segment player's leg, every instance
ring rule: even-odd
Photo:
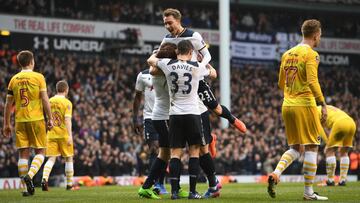
[[[325,133],[322,127],[316,107],[300,107],[296,118],[296,122],[299,123],[299,128],[300,144],[305,145],[304,161],[303,165],[304,177],[304,191],[303,200],[328,200],[328,197],[321,196],[314,192],[313,186],[315,179],[317,168],[317,159],[318,147],[320,144],[320,135]]]
[[[220,194],[220,187],[217,186],[218,182],[215,175],[215,173],[216,175],[214,162],[209,152],[209,143],[211,143],[212,139],[210,126],[209,113],[208,111],[205,112],[201,114],[201,119],[202,131],[205,141],[206,145],[200,147],[200,153],[199,162],[200,166],[206,175],[208,180],[209,186],[208,190],[207,191],[204,195],[205,198],[218,197]]]
[[[268,177],[268,194],[273,198],[277,197],[276,196],[275,186],[278,184],[280,180],[280,176],[287,167],[295,160],[299,158],[300,154],[300,142],[298,133],[297,128],[297,124],[294,118],[296,116],[293,108],[289,107],[283,107],[282,110],[282,116],[284,121],[285,127],[285,132],[287,139],[288,145],[291,146],[290,149],[285,152],[280,159],[273,173],[271,173]]]
[[[336,166],[336,158],[335,154],[337,150],[337,147],[330,147],[325,149],[326,159],[326,167],[327,177],[326,184],[329,186],[335,186],[334,178],[335,174]]]
[[[186,119],[183,115],[170,115],[169,124],[169,136],[170,152],[171,156],[169,164],[169,171],[170,169],[169,178],[171,186],[171,199],[175,199],[184,198],[188,197],[189,194],[181,189],[179,184],[181,172],[181,161],[180,159],[184,148],[186,144],[186,126],[184,126]]]
[[[65,158],[65,167],[66,183],[66,190],[72,190],[73,188],[73,179],[74,173],[73,160],[73,156],[70,156]]]
[[[18,148],[19,154],[18,167],[18,171],[19,177],[23,177],[27,174],[29,166],[28,166],[30,150],[29,148],[20,148],[19,150]],[[31,194],[27,191],[27,187],[23,179],[21,179],[22,184],[25,186],[23,191],[22,192],[23,196],[30,196]]]
[[[244,123],[231,114],[231,113],[228,108],[218,103],[217,100],[210,87],[205,80],[200,80],[199,83],[198,94],[201,100],[203,101],[204,105],[214,112],[219,116],[224,118],[228,120],[230,124],[236,127],[240,132],[245,133],[246,131],[246,127]]]
[[[164,181],[166,174],[166,169],[168,165],[168,162],[170,158],[169,138],[168,121],[169,120],[152,120],[152,122],[153,126],[158,134],[159,149],[159,153],[156,159],[152,165],[150,171],[148,178],[151,178],[149,183],[148,185],[146,181],[145,182],[143,186],[144,189],[144,186],[149,188],[153,185],[153,181],[157,181],[156,182],[154,186],[154,190],[159,194],[166,194],[168,193],[164,185]],[[153,180],[151,179],[154,178]]]
[[[153,125],[153,123],[151,119],[145,119],[144,122],[144,138],[149,148],[149,153],[148,151],[149,157],[149,166],[152,166],[153,161],[155,160],[158,154],[159,145],[158,138],[159,136]]]
[[[352,147],[343,147],[341,148],[340,149],[340,177],[339,186],[345,186],[346,184],[347,177],[350,161],[348,154],[351,148]]]
[[[42,183],[41,181],[42,191],[48,191],[48,180],[53,166],[56,160],[56,157],[54,156],[50,156],[46,162],[43,170]]]
[[[16,142],[16,146],[18,150],[19,155],[18,164],[18,170],[19,176],[21,179],[22,184],[25,186],[23,191],[22,192],[23,196],[30,196],[31,194],[27,191],[27,187],[25,182],[24,181],[23,177],[28,173],[29,163],[30,152],[29,145],[30,147],[29,141],[28,134],[27,136],[25,124],[24,122],[16,122],[15,125]]]
[[[346,184],[347,175],[349,167],[350,160],[349,159],[348,152],[349,152],[353,145],[353,138],[355,134],[356,130],[356,125],[353,119],[349,118],[350,119],[346,119],[346,127],[345,125],[346,131],[345,136],[343,140],[342,145],[343,146],[340,150],[340,179],[339,186],[345,186]]]
[[[196,185],[199,172],[199,159],[200,145],[190,145],[189,143],[189,166],[188,170],[189,174],[189,185],[190,183],[189,192],[189,199],[201,199],[202,197],[196,190]]]
[[[174,199],[178,199],[180,198],[178,194],[180,189],[179,180],[180,182],[179,178],[181,174],[181,162],[182,148],[171,148],[171,158],[169,164],[169,169],[170,171],[169,178],[171,186],[171,198]]]

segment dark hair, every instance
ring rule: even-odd
[[[175,19],[180,20],[181,20],[182,16],[179,10],[177,9],[171,8],[167,8],[167,9],[163,11],[163,17],[173,16]]]
[[[160,47],[159,50],[156,55],[157,58],[169,58],[176,59],[177,56],[176,51],[177,47],[176,45],[172,43],[166,42],[167,43],[163,43]]]
[[[308,38],[313,36],[315,33],[319,32],[321,28],[321,24],[318,20],[314,19],[311,19],[304,21],[302,25],[301,30],[302,33],[304,38]]]
[[[18,63],[21,67],[25,67],[30,65],[31,61],[34,59],[33,54],[32,52],[27,50],[24,50],[20,52],[17,55],[17,59]]]
[[[56,90],[58,93],[62,93],[66,91],[68,89],[69,89],[68,83],[64,80],[60,80],[62,81],[57,82],[56,86]]]
[[[183,55],[187,54],[194,49],[192,43],[188,40],[183,40],[179,42],[177,46],[177,54],[182,55]]]

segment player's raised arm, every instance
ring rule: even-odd
[[[156,56],[156,54],[152,54],[147,60],[148,65],[154,67],[158,66],[157,65],[157,63],[159,60]]]
[[[215,69],[214,69],[212,65],[208,64],[207,63],[206,67],[209,71],[209,77],[212,79],[216,79],[217,77],[217,73]]]
[[[202,55],[202,59],[201,63],[205,65],[209,63],[211,60],[211,55],[207,47],[205,42],[202,37],[198,32],[195,32],[194,34],[194,38],[197,40],[193,43],[194,48],[198,50]]]

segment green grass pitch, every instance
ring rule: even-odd
[[[51,203],[61,202],[72,203],[84,202],[86,203],[95,202],[99,203],[106,202],[116,202],[121,203],[140,202],[144,203],[149,202],[192,202],[188,200],[171,200],[169,195],[162,196],[164,199],[158,200],[140,199],[137,194],[138,187],[130,186],[105,186],[103,187],[83,187],[76,191],[67,191],[63,188],[50,188],[50,192],[42,192],[40,188],[36,188],[35,196],[27,197],[22,197],[19,190],[6,190],[0,191],[0,202],[4,203],[7,202],[24,202]],[[270,198],[267,193],[267,186],[264,184],[232,184],[224,185],[220,197],[215,199],[193,200],[191,201],[213,203],[248,202],[302,202],[303,184],[299,183],[280,183],[277,188],[277,197],[274,199]],[[360,202],[360,182],[353,182],[344,187],[319,187],[315,186],[314,190],[325,196],[329,197],[329,202]],[[208,187],[204,184],[198,184],[198,192],[202,192]],[[188,188],[183,185],[184,190]],[[169,190],[169,185],[166,186]]]

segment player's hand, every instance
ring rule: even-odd
[[[321,115],[321,123],[324,124],[326,123],[327,117],[327,113],[326,104],[324,104],[323,106],[322,104]]]
[[[11,125],[4,125],[3,132],[4,137],[9,138],[11,135],[12,129]]]
[[[135,134],[140,135],[142,134],[143,127],[142,124],[137,121],[137,118],[133,118],[133,127]]]
[[[70,146],[72,145],[73,141],[73,140],[72,136],[70,136],[67,141],[67,145]]]
[[[47,122],[47,129],[50,130],[53,128],[53,123],[52,119],[49,119]]]
[[[200,52],[197,56],[197,60],[198,62],[202,62],[203,56]]]

